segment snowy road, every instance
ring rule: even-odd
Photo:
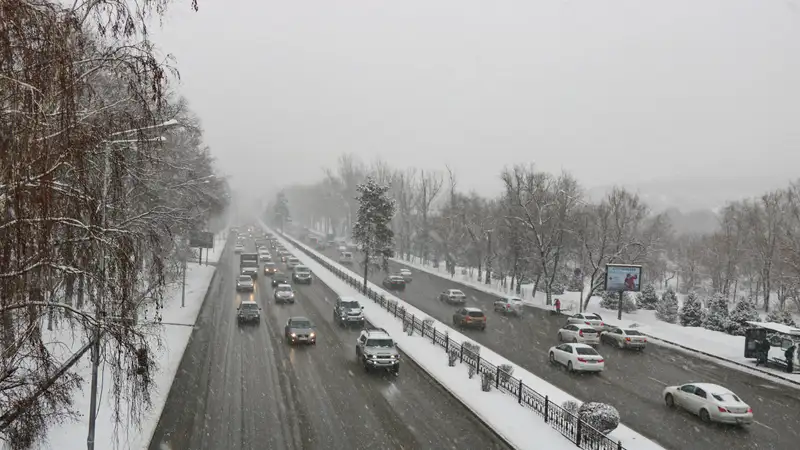
[[[226,273],[217,277],[216,295],[210,297],[202,311],[150,446],[151,450],[280,448],[285,449],[473,449],[507,448],[496,436],[473,417],[465,408],[408,361],[404,363],[399,376],[366,373],[355,363],[354,344],[358,331],[339,328],[332,323],[331,304],[336,294],[316,280],[311,286],[298,286],[295,305],[275,305],[269,279],[260,274],[254,294],[236,294],[234,284],[238,271],[238,255],[232,255],[218,267]],[[318,344],[310,347],[289,347],[283,339],[283,327],[288,317],[298,315],[307,316],[317,325]],[[240,299],[252,295],[264,309],[260,325],[238,327],[234,310]]]
[[[602,346],[599,350],[606,358],[606,368],[601,376],[570,375],[548,363],[547,349],[557,343],[557,330],[566,322],[541,309],[527,308],[523,318],[508,318],[491,310],[496,297],[412,268],[414,278],[404,291],[394,294],[441,321],[450,323],[455,307],[436,301],[436,296],[446,289],[461,289],[468,296],[468,305],[482,308],[489,318],[486,332],[465,331],[476,341],[511,360],[554,385],[585,401],[592,400],[609,403],[617,407],[626,425],[667,448],[686,450],[692,449],[725,448],[737,449],[754,448],[782,450],[796,449],[800,431],[797,427],[797,413],[800,409],[800,391],[771,383],[763,379],[667,348],[651,345],[643,352],[633,352]],[[724,385],[743,397],[754,409],[757,423],[746,429],[702,424],[695,416],[665,408],[660,394],[666,385],[681,384],[691,381],[703,381]],[[385,274],[376,272],[369,280],[380,286]],[[335,261],[339,255],[337,249],[328,249],[323,253]],[[390,262],[390,270],[395,273],[403,266]],[[355,264],[354,269],[360,272],[360,264]]]

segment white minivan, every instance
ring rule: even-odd
[[[353,256],[352,252],[350,252],[344,251],[346,252],[341,252],[339,256],[339,263],[342,264],[347,265],[351,265],[353,262]]]

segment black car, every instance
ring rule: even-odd
[[[397,275],[390,275],[385,278],[382,283],[384,287],[390,290],[404,290],[405,288],[406,282],[403,276]]]
[[[286,274],[282,273],[275,273],[272,277],[271,285],[274,287],[278,286],[280,284],[290,284],[290,280],[289,278]]]

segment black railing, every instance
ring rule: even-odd
[[[446,333],[436,330],[434,326],[410,313],[395,300],[389,299],[367,286],[365,295],[404,323],[402,328],[408,331],[408,327],[421,336],[430,339],[431,343],[443,348],[446,356],[451,352],[457,352],[459,361],[475,369],[475,374],[480,378],[484,373],[492,375],[496,389],[516,398],[519,404],[532,410],[551,426],[581,449],[592,450],[625,450],[620,441],[614,441],[582,420],[578,420],[576,415],[527,386],[522,381],[503,371],[501,367],[493,364],[480,356],[480,352],[476,352],[454,340]],[[364,289],[363,279],[354,275],[351,271],[330,263],[286,234],[280,234],[321,265],[363,293]]]

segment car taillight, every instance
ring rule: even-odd
[[[471,321],[472,319],[472,317],[470,316],[466,316],[465,319],[467,321]]]
[[[583,330],[580,330],[579,332],[579,336],[583,337],[584,335],[584,334]]]
[[[631,338],[629,337],[627,337],[626,336],[625,341],[630,342],[631,340]]]
[[[600,359],[596,361],[599,363],[604,363],[604,359]]]
[[[601,321],[600,326],[603,327],[605,326],[603,321],[602,323]]]
[[[512,307],[510,306],[512,305],[508,304],[505,306],[509,309]]]
[[[722,407],[718,407],[719,412],[726,413],[728,412],[728,410]]]
[[[591,325],[589,321],[585,321],[586,326],[587,325]]]
[[[748,413],[753,413],[753,409],[752,408],[748,408],[748,412],[747,410]]]
[[[579,358],[576,359],[580,362],[586,363],[588,361],[584,358],[579,357]]]

